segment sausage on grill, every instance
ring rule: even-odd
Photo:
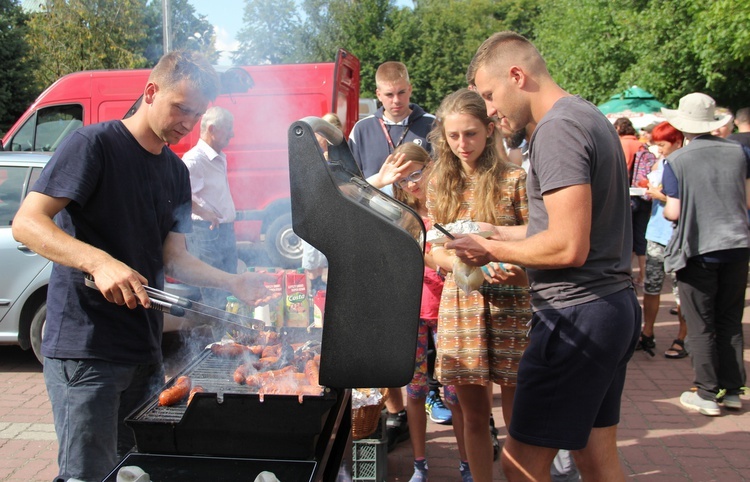
[[[178,403],[188,396],[191,389],[191,379],[187,376],[180,376],[174,384],[174,385],[162,392],[159,396],[159,406],[170,406]]]

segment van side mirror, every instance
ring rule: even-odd
[[[220,73],[221,87],[221,94],[244,93],[254,87],[254,81],[248,72],[242,68],[234,67]]]

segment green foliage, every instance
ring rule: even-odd
[[[675,107],[680,97],[698,90],[714,97],[718,103],[734,109],[750,105],[750,92],[744,86],[744,79],[750,75],[750,33],[747,28],[750,18],[750,0],[718,0],[707,2],[696,0],[627,0],[616,2],[601,0],[545,0],[542,6],[534,36],[535,42],[547,61],[551,74],[561,86],[596,103],[601,103],[614,93],[636,84],[651,92],[664,103]]]
[[[16,1],[12,0],[0,0],[0,133],[4,133],[25,110],[38,93],[35,87],[33,74],[38,65],[38,63],[25,39],[26,31],[25,23],[27,18]]]
[[[297,33],[301,30],[301,23],[294,0],[246,0],[243,17],[245,27],[238,34],[237,39],[240,43],[240,47],[232,56],[234,62],[238,64],[275,64],[293,62],[296,57],[298,45],[295,41]]]
[[[145,66],[146,60],[138,48],[146,35],[144,23],[145,0],[48,0],[41,12],[32,14],[29,23],[28,41],[36,55],[41,59],[41,66],[36,72],[36,79],[42,85],[48,85],[63,75],[72,72],[91,69],[134,68]]]
[[[194,7],[186,0],[170,0],[171,38],[171,50],[183,49],[201,51],[211,62],[216,62],[221,54],[215,48],[215,34],[213,25],[206,19],[206,15],[197,15]],[[154,66],[163,54],[163,5],[161,0],[150,0],[145,13],[145,21],[148,30],[141,47],[149,67]]]
[[[430,112],[434,112],[446,95],[466,85],[466,68],[479,46],[488,36],[497,31],[511,28],[507,18],[509,12],[516,2],[499,2],[488,0],[426,0],[420,2],[411,14],[412,20],[409,30],[403,33],[412,43],[412,48],[407,50],[402,58],[409,70],[414,92],[412,99]],[[391,52],[395,55],[398,51],[398,45],[391,45]]]

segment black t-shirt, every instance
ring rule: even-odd
[[[147,278],[149,286],[163,288],[163,243],[169,231],[190,232],[191,194],[188,169],[166,145],[158,156],[143,148],[119,120],[84,127],[70,135],[55,152],[33,189],[50,196],[71,199],[70,203],[54,220],[67,233],[106,252],[134,269]],[[70,267],[54,264],[48,291],[47,319],[42,354],[52,358],[99,359],[122,363],[152,363],[161,361],[161,339],[163,320],[161,313],[139,307],[133,310],[110,303],[98,291],[85,286],[82,272]]]

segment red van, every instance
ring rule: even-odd
[[[298,267],[301,257],[301,240],[292,232],[288,167],[287,130],[292,123],[306,116],[321,116],[328,112],[336,112],[341,119],[347,136],[358,118],[360,79],[360,66],[358,58],[340,49],[335,62],[323,63],[248,66],[219,69],[222,76],[222,93],[214,103],[233,112],[235,136],[224,151],[227,155],[230,187],[238,213],[237,236],[240,246],[261,243],[270,263],[276,267]],[[80,126],[123,117],[136,106],[148,78],[150,70],[111,70],[80,72],[66,75],[47,88],[2,139],[3,150],[24,151],[54,151],[65,136]],[[170,147],[180,156],[198,142],[199,125],[194,130],[179,143]]]

